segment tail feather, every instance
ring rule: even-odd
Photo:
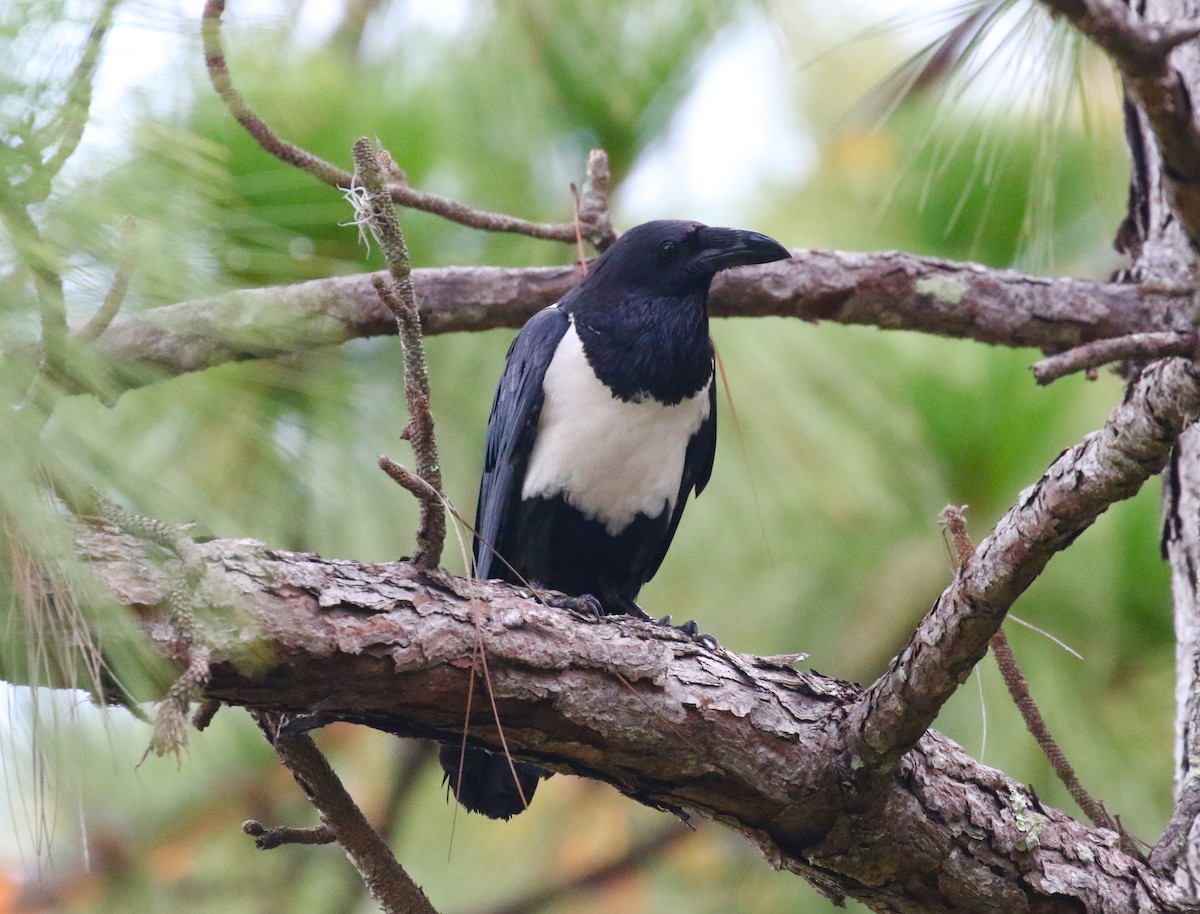
[[[509,760],[505,756],[477,747],[467,745],[464,756],[460,744],[442,744],[439,754],[439,761],[451,791],[460,804],[470,811],[481,813],[489,818],[506,820],[523,811],[530,802],[539,781],[551,774],[544,769],[524,762],[512,762],[518,778],[514,780]]]

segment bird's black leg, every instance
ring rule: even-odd
[[[549,595],[544,599],[547,604],[573,612],[595,623],[605,616],[624,615],[638,620],[671,627],[701,644],[712,649],[718,648],[719,644],[714,636],[701,633],[697,620],[690,620],[680,625],[673,625],[670,615],[657,619],[646,612],[633,600],[626,597],[609,593],[602,598],[587,593],[577,597],[555,594]]]
[[[656,622],[654,618],[647,613],[632,599],[616,594],[606,594],[602,600],[606,613],[610,615],[625,615],[641,621]]]

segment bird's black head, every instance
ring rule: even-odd
[[[657,220],[638,225],[621,235],[592,266],[585,284],[600,285],[619,284],[628,291],[646,292],[655,295],[686,295],[706,290],[714,274],[727,268],[787,259],[791,255],[784,246],[765,235],[751,231],[709,226],[689,221]]]

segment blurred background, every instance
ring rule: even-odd
[[[891,248],[1052,274],[1104,279],[1120,264],[1110,244],[1123,213],[1128,169],[1115,82],[1107,66],[1031,2],[850,3],[621,0],[587,4],[539,0],[232,0],[224,34],[238,88],[281,135],[347,168],[354,138],[378,136],[416,186],[536,220],[567,221],[588,149],[607,149],[617,185],[612,208],[619,230],[651,218],[689,218],[765,231],[792,247]],[[1039,390],[1027,368],[1040,354],[892,332],[772,319],[713,323],[741,428],[724,402],[714,482],[691,508],[661,573],[641,594],[649,612],[696,619],[730,649],[763,654],[806,651],[820,672],[863,682],[877,675],[949,580],[953,566],[935,518],[945,504],[965,505],[977,539],[1062,450],[1099,425],[1122,394],[1117,377],[1069,378]],[[26,206],[12,188],[29,186],[33,140],[71,125],[70,82],[91,27],[112,3],[9,0],[0,9],[0,205],[0,349],[38,340],[38,303],[27,269],[31,250],[61,271],[70,320],[81,323],[99,307],[122,253],[121,219],[137,220],[139,258],[125,312],[233,290],[380,268],[380,256],[359,246],[341,195],[264,154],[224,110],[204,75],[197,0],[120,2],[100,51],[91,113],[80,144],[44,198]],[[374,466],[378,453],[407,461],[400,348],[394,337],[174,378],[126,394],[110,407],[87,395],[60,400],[50,416],[0,415],[0,518],[11,561],[0,579],[1,661],[16,680],[50,668],[75,624],[111,637],[115,672],[144,695],[165,679],[127,624],[98,600],[51,608],[33,650],[14,557],[31,552],[74,581],[56,512],[30,483],[43,464],[161,520],[330,556],[382,562],[412,551],[416,506]],[[99,711],[83,694],[2,687],[0,702],[0,911],[368,912],[375,909],[338,849],[299,847],[255,853],[239,823],[313,824],[315,815],[244,712],[225,709],[182,759],[142,758],[151,730],[124,710]],[[774,872],[748,843],[704,821],[693,832],[599,784],[560,775],[540,787],[535,809],[505,825],[455,812],[421,748],[359,727],[333,726],[317,735],[352,792],[442,914],[487,912],[830,911],[833,906],[797,877]],[[1007,631],[1037,700],[1084,782],[1134,834],[1153,842],[1167,820],[1171,794],[1173,651],[1167,572],[1158,555],[1158,483],[1104,515],[1020,600]],[[427,340],[447,493],[466,515],[472,514],[488,410],[511,330]],[[1078,814],[1021,723],[989,658],[947,707],[936,726],[1052,803]],[[410,212],[403,219],[415,266],[565,264],[574,252],[560,245],[466,229]],[[519,901],[630,852],[644,863],[598,885],[521,907]],[[23,387],[0,373],[5,401],[21,402]],[[21,211],[38,226],[37,246],[22,234]]]

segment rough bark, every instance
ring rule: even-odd
[[[1107,428],[1064,456],[1026,493],[956,578],[884,676],[867,690],[763,659],[712,649],[670,630],[623,619],[588,623],[501,585],[456,580],[405,564],[367,565],[275,551],[248,541],[213,541],[197,547],[210,571],[200,601],[227,608],[202,635],[215,660],[207,697],[257,710],[358,721],[401,735],[453,739],[462,727],[477,644],[483,647],[509,747],[544,764],[606,781],[642,803],[708,815],[752,839],[775,865],[799,873],[834,898],[849,894],[882,911],[1195,911],[1200,870],[1200,692],[1200,433],[1184,428],[1198,414],[1195,368],[1175,360],[1146,368]],[[1117,836],[1043,806],[1030,791],[976,762],[927,726],[981,655],[1008,608],[1045,564],[1115,499],[1125,497],[1161,468],[1174,442],[1165,500],[1164,552],[1172,564],[1179,656],[1178,805],[1149,865],[1120,849]],[[715,315],[777,315],[912,330],[1050,352],[1132,334],[1194,334],[1195,247],[1200,245],[1200,137],[1191,90],[1200,83],[1194,0],[1145,0],[1133,11],[1096,0],[1045,0],[1112,55],[1125,80],[1132,168],[1129,218],[1119,239],[1134,261],[1119,285],[1041,278],[895,253],[800,252],[794,261],[732,273],[713,290]],[[395,330],[367,276],[353,276],[186,303],[116,320],[95,342],[124,387],[233,360],[268,357]],[[417,270],[426,333],[516,325],[570,288],[572,268],[531,270]],[[121,602],[138,610],[163,651],[184,662],[194,655],[162,611],[172,582],[130,539],[107,528],[82,531],[79,550]],[[486,703],[475,702],[471,738],[495,747],[496,730]]]
[[[556,769],[597,778],[651,806],[699,812],[747,836],[778,867],[799,873],[831,897],[853,896],[880,910],[935,912],[1193,911],[1172,884],[1120,850],[1115,833],[1086,826],[1041,803],[1030,790],[971,760],[957,745],[930,730],[869,795],[855,792],[852,755],[845,744],[846,720],[863,696],[859,687],[763,659],[705,647],[671,629],[625,620],[590,622],[541,604],[508,586],[451,579],[402,563],[366,565],[268,549],[252,541],[216,540],[199,546],[210,569],[205,598],[230,608],[209,629],[215,660],[207,695],[252,709],[301,713],[320,707],[323,718],[359,721],[400,735],[454,739],[462,726],[476,640],[482,641],[509,747]],[[79,548],[117,598],[142,613],[150,633],[168,654],[179,650],[178,640],[157,608],[165,598],[170,576],[144,558],[138,543],[108,528],[88,528],[79,536]],[[497,731],[478,701],[471,737],[495,747]]]
[[[190,612],[186,637],[172,621],[179,575],[145,559],[138,542],[109,528],[87,527],[78,533],[78,550],[120,602],[138,612],[164,653],[189,663],[199,642],[212,661],[204,696],[256,710],[355,721],[400,735],[454,740],[471,705],[470,737],[496,749],[499,739],[488,701],[467,702],[474,683],[484,686],[475,646],[481,649],[509,748],[542,764],[602,780],[649,806],[708,815],[752,839],[775,865],[796,872],[833,897],[851,895],[882,911],[1197,911],[1193,901],[1143,860],[1123,852],[1116,833],[1084,825],[1040,803],[1031,792],[977,763],[927,725],[977,660],[1010,605],[1056,552],[1064,548],[1110,504],[1131,494],[1162,465],[1179,432],[1200,413],[1200,382],[1191,361],[1173,360],[1150,367],[1104,428],[1059,456],[1038,484],[1028,489],[959,572],[888,671],[868,690],[774,662],[709,647],[671,628],[624,619],[595,622],[549,607],[504,584],[460,580],[406,563],[368,565],[270,550],[255,542],[216,540],[186,548],[209,573],[191,575],[193,604],[224,608],[208,617]]]
[[[1193,0],[1147,0],[1126,5],[1098,5],[1069,0],[1046,0],[1108,53],[1121,73],[1126,99],[1126,135],[1132,159],[1128,213],[1116,243],[1133,258],[1123,277],[1140,282],[1194,287],[1197,279],[1196,248],[1200,238],[1200,128],[1194,91],[1200,84],[1200,47],[1194,39],[1200,5]],[[1200,886],[1200,780],[1196,779],[1200,748],[1200,597],[1196,571],[1200,563],[1200,433],[1193,427],[1181,435],[1163,478],[1163,557],[1170,563],[1176,638],[1176,806],[1169,825],[1150,858],[1160,871],[1170,873],[1195,896]],[[1195,321],[1196,301],[1180,297],[1172,305],[1177,320]],[[1189,40],[1169,39],[1173,29],[1179,39],[1191,33]]]
[[[1195,330],[1175,306],[1181,296],[1190,301],[1191,288],[1165,283],[1099,283],[1076,279],[1053,279],[896,252],[868,253],[802,250],[790,261],[736,270],[717,278],[710,307],[715,316],[777,316],[918,331],[1000,345],[1061,351],[1090,341],[1142,332]],[[118,318],[96,342],[98,354],[110,364],[120,387],[135,387],[166,376],[199,370],[229,361],[272,357],[340,343],[352,338],[395,333],[395,319],[379,302],[368,273],[239,292],[208,299],[166,306]],[[554,302],[578,280],[572,267],[525,268],[463,267],[413,270],[424,334],[520,326],[533,312]]]

